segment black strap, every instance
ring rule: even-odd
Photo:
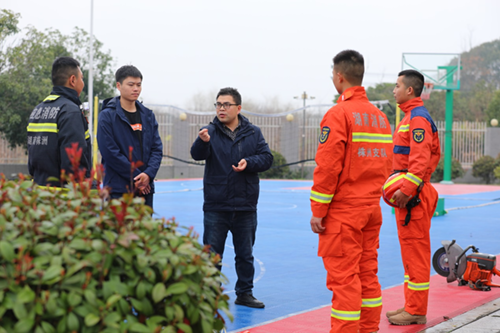
[[[406,206],[407,210],[407,213],[405,218],[405,222],[403,225],[403,226],[407,226],[409,223],[411,219],[411,209],[417,206],[421,203],[421,200],[419,199],[419,195],[424,184],[424,182],[423,182],[418,186],[416,195],[412,198],[409,201]]]

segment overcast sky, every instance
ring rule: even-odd
[[[330,79],[333,56],[344,49],[354,49],[364,54],[366,70],[364,85],[369,86],[381,82],[395,82],[403,52],[427,52],[460,53],[480,44],[500,38],[500,0],[425,0],[421,1],[381,0],[326,1],[322,0],[174,0],[94,0],[94,35],[109,49],[116,62],[116,69],[123,64],[132,64],[139,68],[144,76],[142,98],[146,103],[166,104],[187,107],[195,94],[214,92],[223,87],[230,86],[238,88],[244,98],[263,103],[277,97],[281,103],[291,103],[295,107],[302,107],[302,101],[292,99],[304,91],[317,98],[313,103],[330,103],[336,93]],[[10,9],[21,14],[20,28],[31,25],[41,30],[51,27],[59,30],[64,34],[70,34],[76,25],[90,32],[91,12],[91,0],[70,1],[66,0],[2,0],[0,8]]]

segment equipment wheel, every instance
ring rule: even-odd
[[[450,270],[449,263],[447,256],[446,251],[443,246],[434,253],[432,261],[433,267],[436,272],[440,275],[446,277],[450,274]]]
[[[483,282],[481,280],[477,280],[475,283],[475,289],[476,289],[480,290],[484,288]]]

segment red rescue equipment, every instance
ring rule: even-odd
[[[385,202],[389,205],[393,207],[400,207],[394,202],[393,196],[397,190],[398,190],[402,187],[406,173],[401,171],[394,173],[387,179],[382,188],[382,196]],[[411,194],[410,198],[413,198],[417,193],[417,189]]]

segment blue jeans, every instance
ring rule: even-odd
[[[210,245],[212,251],[220,255],[222,259],[228,231],[231,231],[233,238],[233,242],[235,254],[235,267],[238,279],[235,286],[236,295],[251,293],[253,288],[253,280],[255,271],[254,267],[253,246],[255,241],[257,224],[257,213],[250,211],[235,211],[229,212],[221,211],[217,212],[213,211],[204,211],[204,228],[203,241],[204,245]]]

